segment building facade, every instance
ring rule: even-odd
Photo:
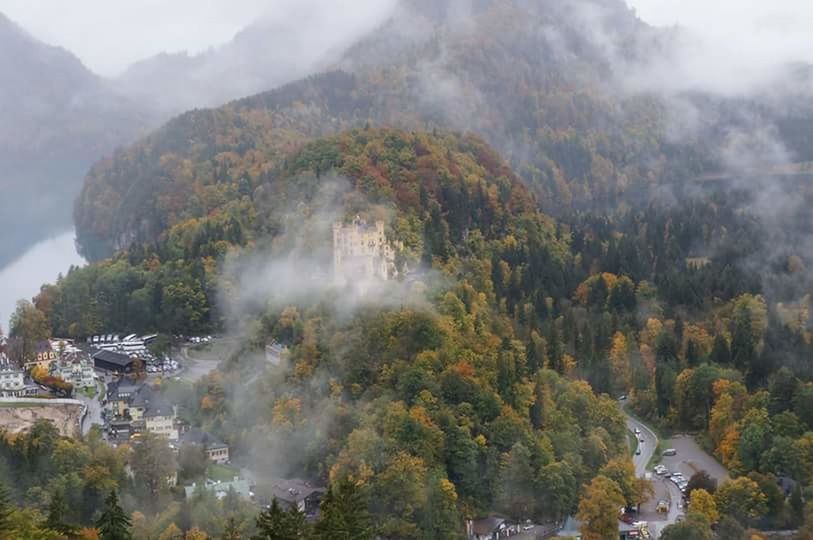
[[[333,224],[333,253],[334,273],[337,280],[342,281],[369,278],[375,278],[387,280],[395,276],[395,250],[385,237],[385,225],[383,221],[378,221],[371,225],[357,215],[351,224],[337,223]]]
[[[63,380],[72,384],[76,388],[91,388],[95,386],[95,373],[92,362],[87,358],[77,355],[72,355],[64,359],[51,364],[51,374]]]
[[[3,397],[20,397],[26,395],[26,389],[24,372],[15,366],[8,363],[3,363],[0,367],[0,394]]]

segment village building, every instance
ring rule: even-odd
[[[318,513],[319,506],[322,498],[325,492],[324,488],[317,488],[308,482],[297,479],[274,479],[271,483],[271,489],[270,494],[271,500],[276,499],[283,509],[297,508],[307,516],[312,516]]]
[[[466,532],[468,540],[497,540],[510,537],[521,532],[520,527],[504,518],[497,516],[490,516],[488,517],[471,520],[466,520]]]
[[[288,348],[284,346],[277,342],[273,342],[270,344],[266,345],[265,352],[266,357],[266,361],[275,366],[279,366],[281,364],[283,359],[288,352]]]
[[[395,250],[385,237],[385,225],[383,221],[376,221],[374,225],[369,225],[362,217],[356,216],[351,224],[333,223],[333,251],[334,273],[337,281],[348,281],[367,278],[377,278],[383,280],[391,279],[395,274]]]
[[[122,381],[111,384],[108,390],[108,408],[114,419],[110,426],[111,435],[115,435],[118,440],[138,433],[147,432],[165,437],[170,441],[178,441],[179,434],[176,408],[168,402],[157,392],[152,387],[145,385],[135,385]],[[113,433],[115,423],[115,434]]]
[[[96,383],[93,364],[89,357],[76,353],[67,354],[61,359],[51,364],[50,374],[72,384],[76,388],[94,388]]]
[[[108,385],[107,405],[108,409],[114,417],[129,417],[129,409],[130,403],[142,386],[138,384],[132,384],[125,380],[122,380],[113,382]]]
[[[184,430],[180,433],[179,442],[184,445],[188,444],[202,447],[210,461],[221,464],[229,462],[229,446],[221,441],[217,438],[209,433],[196,428],[189,428]]]
[[[143,414],[144,426],[147,432],[153,433],[165,437],[171,441],[177,441],[179,437],[178,430],[176,424],[177,415],[175,407],[161,398],[160,400],[149,404]]]
[[[630,540],[649,537],[649,531],[646,523],[643,523],[634,525],[625,523],[619,520],[618,523],[618,538],[621,540]],[[581,529],[582,522],[572,516],[567,518],[563,526],[557,534],[558,538],[569,538],[579,540],[582,538]]]
[[[239,496],[248,499],[252,499],[253,495],[247,481],[236,477],[231,481],[224,482],[209,480],[202,484],[194,483],[184,488],[186,498],[189,499],[193,497],[197,491],[200,491],[212,493],[218,499],[223,499],[232,491]]]
[[[53,362],[57,361],[58,357],[58,352],[52,348],[52,344],[48,341],[40,341],[35,344],[34,352],[30,359],[27,359],[24,365],[25,370],[29,372],[35,368],[41,368],[48,372]]]
[[[92,356],[95,368],[120,374],[132,373],[134,367],[135,359],[123,354],[111,351],[104,350],[100,350],[95,352]]]
[[[0,359],[0,395],[3,397],[21,397],[27,395],[28,391],[28,387],[25,383],[25,376],[23,371],[16,366],[10,363],[4,357]]]

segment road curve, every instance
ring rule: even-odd
[[[621,408],[625,415],[628,428],[634,434],[636,427],[640,432],[638,437],[641,454],[632,456],[636,474],[640,478],[646,477],[646,469],[657,448],[659,440],[653,429],[639,420],[629,415],[621,402]],[[652,481],[665,483],[670,494],[671,504],[665,520],[663,521],[650,522],[650,531],[657,539],[664,528],[676,522],[682,514],[682,495],[679,489],[673,482],[656,476]]]
[[[635,468],[636,476],[641,477],[645,476],[647,466],[653,456],[658,444],[658,438],[654,431],[645,424],[627,414],[625,410],[624,411],[629,432],[635,433],[636,427],[640,432],[638,435],[638,447],[641,451],[640,455],[637,454],[633,456],[633,461]]]

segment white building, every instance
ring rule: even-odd
[[[0,394],[4,397],[20,397],[24,395],[26,390],[24,372],[15,366],[7,362],[0,364]]]
[[[91,359],[78,354],[74,354],[65,357],[51,366],[51,374],[63,380],[72,384],[76,388],[87,388],[95,386],[95,376],[94,367]]]

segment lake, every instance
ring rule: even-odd
[[[66,274],[71,265],[78,266],[83,265],[87,262],[77,253],[74,240],[75,236],[74,230],[69,230],[37,243],[21,256],[8,265],[0,269],[0,326],[7,335],[9,326],[8,321],[15,308],[16,302],[20,299],[30,299],[37,294],[42,284],[54,282],[60,273]]]

